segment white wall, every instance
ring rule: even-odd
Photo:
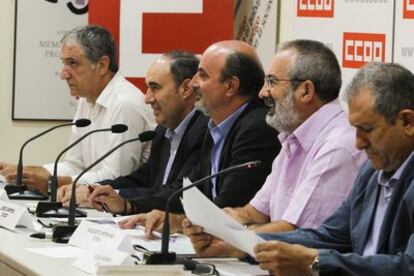
[[[15,163],[17,162],[19,148],[26,139],[47,128],[57,124],[57,122],[48,122],[12,121],[11,117],[12,101],[13,71],[14,31],[14,18],[15,0],[1,0],[0,3],[0,160]],[[69,129],[61,129],[29,144],[26,148],[24,158],[25,164],[41,164],[49,162],[55,158],[57,154],[68,142]],[[36,20],[33,16],[30,20]]]
[[[22,144],[26,139],[47,128],[57,124],[57,122],[49,122],[11,121],[12,94],[13,76],[14,26],[14,18],[15,0],[0,0],[0,160],[9,162],[16,163],[19,149]],[[42,164],[52,161],[60,150],[64,148],[67,144],[70,130],[68,128],[55,131],[27,146],[24,157],[25,164]],[[292,21],[291,13],[293,13],[290,2],[291,0],[281,0],[280,41],[290,40]],[[33,16],[30,20],[36,20]]]

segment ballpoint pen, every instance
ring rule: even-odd
[[[108,213],[112,213],[111,212],[108,207],[106,203],[100,203],[101,206],[104,211]],[[88,184],[87,185],[89,193],[92,193],[94,190],[93,186],[92,186]]]

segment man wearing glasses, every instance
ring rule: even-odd
[[[227,208],[226,211],[241,223],[247,225],[259,232],[278,232],[291,231],[300,228],[314,228],[322,223],[340,204],[347,197],[359,168],[365,160],[365,155],[355,147],[355,130],[349,125],[346,114],[341,107],[337,99],[341,85],[341,74],[338,62],[332,51],[320,42],[306,40],[295,40],[280,45],[271,63],[265,79],[265,84],[259,95],[270,108],[266,119],[267,123],[280,132],[279,137],[283,149],[273,162],[271,173],[262,187],[248,205],[240,208]],[[183,223],[185,233],[192,237],[197,254],[208,256],[217,255],[234,255],[235,253],[230,246],[212,246],[214,239],[206,239],[202,243],[196,237],[200,230],[198,227],[191,228],[188,220]]]

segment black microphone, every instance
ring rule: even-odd
[[[96,129],[88,132],[76,140],[63,150],[57,157],[55,161],[54,166],[53,175],[51,179],[51,198],[50,202],[45,201],[43,202],[38,202],[36,209],[36,216],[41,217],[68,217],[68,209],[62,207],[62,203],[57,201],[58,178],[57,171],[58,162],[62,155],[79,143],[87,137],[94,133],[111,131],[113,133],[122,133],[129,129],[127,125],[121,124],[114,124],[110,128]],[[86,216],[86,213],[82,212],[78,212],[76,216]]]
[[[178,195],[187,190],[197,186],[208,180],[217,176],[234,170],[241,169],[251,169],[257,167],[261,164],[261,161],[257,160],[247,162],[224,169],[214,174],[207,176],[192,183],[192,184],[177,190],[169,196],[165,206],[165,215],[163,227],[162,238],[161,252],[152,252],[148,254],[144,255],[146,260],[146,264],[166,264],[179,263],[185,265],[186,269],[190,270],[194,270],[194,263],[185,259],[181,259],[177,260],[176,253],[174,252],[169,252],[169,239],[170,231],[169,218],[171,201]]]
[[[139,134],[137,138],[130,139],[123,142],[113,148],[106,153],[94,162],[83,171],[79,174],[72,184],[72,191],[69,208],[69,213],[68,220],[67,224],[62,224],[54,225],[53,230],[52,240],[59,243],[66,243],[69,241],[70,237],[77,227],[75,223],[76,199],[76,185],[78,180],[88,171],[116,150],[126,144],[137,141],[145,142],[154,139],[156,135],[156,131],[146,131],[140,134]]]
[[[27,144],[32,141],[38,138],[51,131],[62,127],[75,125],[77,127],[85,127],[90,125],[91,121],[87,119],[79,119],[74,122],[58,125],[50,128],[40,133],[29,139],[24,143],[20,149],[18,165],[17,166],[16,182],[16,186],[12,185],[8,185],[4,188],[8,194],[10,199],[47,199],[47,196],[42,194],[26,190],[26,186],[24,186],[22,182],[23,168],[23,151]]]

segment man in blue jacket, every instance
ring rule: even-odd
[[[345,95],[349,109],[349,121],[356,129],[356,147],[365,151],[369,160],[361,169],[355,181],[355,186],[346,201],[321,225],[316,229],[301,229],[293,232],[281,234],[260,234],[266,241],[255,246],[255,259],[259,262],[262,269],[269,270],[272,274],[283,275],[414,275],[414,173],[413,169],[414,163],[414,75],[400,65],[372,63],[366,66],[359,71],[345,91]],[[201,255],[236,255],[240,256],[240,252],[229,251],[230,246],[223,241],[203,233],[201,227],[193,226],[185,220],[185,231],[191,238],[197,252]]]

